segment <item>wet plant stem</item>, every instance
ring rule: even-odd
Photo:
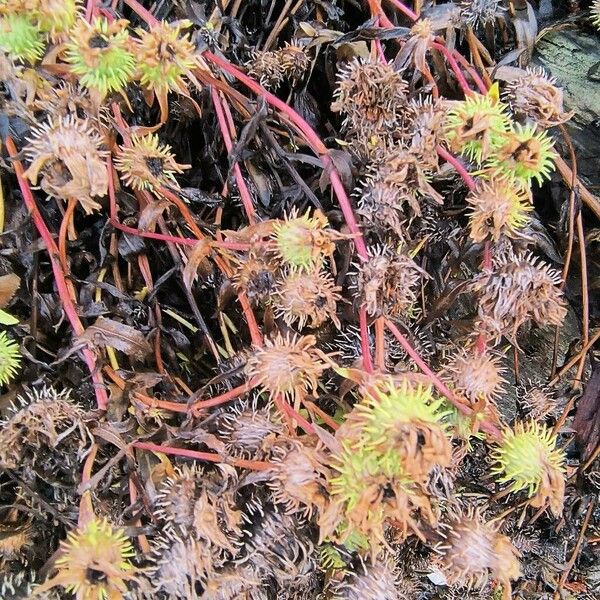
[[[439,156],[454,167],[470,190],[475,189],[475,180],[468,172],[464,164],[456,157],[449,152],[442,146],[438,145],[436,149]]]
[[[58,293],[65,313],[75,335],[79,336],[85,331],[78,314],[74,302],[75,293],[71,283],[67,281],[66,274],[61,265],[59,250],[36,204],[28,182],[23,175],[24,171],[20,161],[16,159],[18,152],[11,138],[7,137],[5,143],[7,149],[11,157],[23,199],[36,228],[46,247],[50,260]],[[81,351],[90,372],[95,392],[98,409],[105,410],[108,405],[108,397],[101,373],[97,367],[95,353],[89,348],[85,347]]]
[[[189,458],[196,460],[205,461],[223,464],[230,464],[237,467],[254,470],[266,470],[272,468],[273,464],[263,461],[256,461],[225,457],[215,453],[197,451],[184,448],[176,448],[154,443],[138,441],[131,444],[134,447],[141,450],[147,450],[153,452]]]

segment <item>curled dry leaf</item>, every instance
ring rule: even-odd
[[[86,342],[93,346],[101,348],[110,347],[114,348],[126,354],[132,358],[140,361],[144,359],[152,350],[151,346],[142,333],[133,327],[113,320],[101,317],[93,325],[89,326],[79,338],[80,342]]]
[[[0,276],[0,309],[4,309],[13,297],[20,285],[20,279],[15,273],[10,273],[6,275]]]

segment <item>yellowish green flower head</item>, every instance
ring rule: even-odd
[[[502,440],[492,453],[492,458],[496,463],[491,472],[498,476],[497,481],[501,484],[510,483],[509,489],[514,492],[526,490],[529,497],[534,496],[542,485],[549,469],[562,472],[566,458],[563,449],[556,449],[557,438],[546,425],[541,425],[534,420],[524,423],[518,422],[513,429],[508,429],[504,432]]]
[[[6,53],[14,61],[33,64],[39,60],[44,53],[46,40],[37,23],[25,14],[6,14],[0,18],[0,49]]]
[[[135,69],[135,60],[133,55],[130,51],[130,39],[126,27],[128,22],[124,20],[116,20],[109,22],[105,17],[99,17],[90,25],[84,19],[80,19],[72,30],[69,40],[66,45],[65,59],[70,65],[71,71],[79,77],[80,85],[99,92],[102,98],[112,92],[122,92],[132,77]]]
[[[21,362],[21,355],[18,344],[7,336],[6,332],[2,331],[0,334],[0,384],[7,384],[15,377]]]
[[[554,163],[555,155],[553,148],[553,141],[545,131],[537,131],[536,124],[528,124],[524,126],[517,123],[506,137],[503,144],[488,161],[487,166],[490,170],[502,176],[506,176],[513,179],[524,188],[529,188],[533,179],[540,185],[548,178],[555,167]]]

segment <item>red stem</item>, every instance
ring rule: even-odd
[[[418,15],[411,9],[406,6],[399,0],[389,0],[390,3],[406,16],[413,21],[415,21],[418,19]]]
[[[454,167],[470,190],[475,189],[476,184],[474,179],[468,172],[464,164],[457,158],[450,153],[442,146],[439,145],[435,148],[439,156]]]
[[[471,95],[472,91],[461,70],[455,58],[445,45],[437,42],[432,42],[431,47],[439,51],[444,55],[456,77],[459,84],[465,95]]]
[[[66,316],[76,336],[82,335],[85,329],[80,320],[64,273],[59,259],[59,250],[36,204],[27,181],[23,175],[24,171],[20,161],[16,159],[18,152],[11,138],[7,137],[5,143],[7,149],[12,159],[15,171],[24,201],[38,232],[44,243],[49,256],[59,296]],[[96,357],[90,348],[83,348],[81,352],[90,372],[95,391],[98,409],[106,410],[108,404],[108,398],[102,376],[96,365]]]
[[[187,408],[195,411],[219,405],[236,398],[246,393],[258,384],[257,383],[254,379],[215,397],[207,400],[198,400]]]
[[[472,67],[464,56],[463,56],[455,48],[452,52],[453,56],[460,62],[465,70],[467,70],[470,75],[476,84],[480,92],[484,95],[488,93],[488,88],[480,77],[476,70]]]
[[[142,442],[138,441],[131,444],[134,448],[171,455],[179,456],[217,463],[228,464],[232,464],[237,467],[255,470],[266,470],[272,468],[272,464],[267,462],[247,460],[221,456],[215,453],[197,451],[184,448],[176,448],[148,442]]]

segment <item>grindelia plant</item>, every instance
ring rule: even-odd
[[[525,422],[517,422],[512,429],[505,429],[502,439],[492,452],[492,457],[495,462],[492,473],[498,476],[497,481],[501,484],[509,484],[508,489],[513,492],[525,491],[530,499],[531,506],[538,508],[548,506],[557,517],[562,513],[565,487],[564,472],[565,454],[562,449],[556,449],[557,439],[550,429],[532,420]]]
[[[60,585],[69,593],[73,594],[77,600],[106,599],[121,599],[127,591],[127,581],[133,579],[133,565],[128,560],[135,555],[133,547],[121,529],[113,527],[108,521],[94,518],[89,523],[68,534],[67,539],[61,542],[59,558],[54,562],[58,573],[36,590],[40,592]]]
[[[122,92],[132,77],[135,69],[135,59],[130,50],[131,44],[127,30],[128,21],[121,19],[110,22],[105,17],[98,17],[90,24],[84,19],[79,19],[69,35],[69,39],[65,46],[65,59],[70,65],[71,71],[78,76],[81,85],[97,92],[102,100],[108,94],[115,91]]]

